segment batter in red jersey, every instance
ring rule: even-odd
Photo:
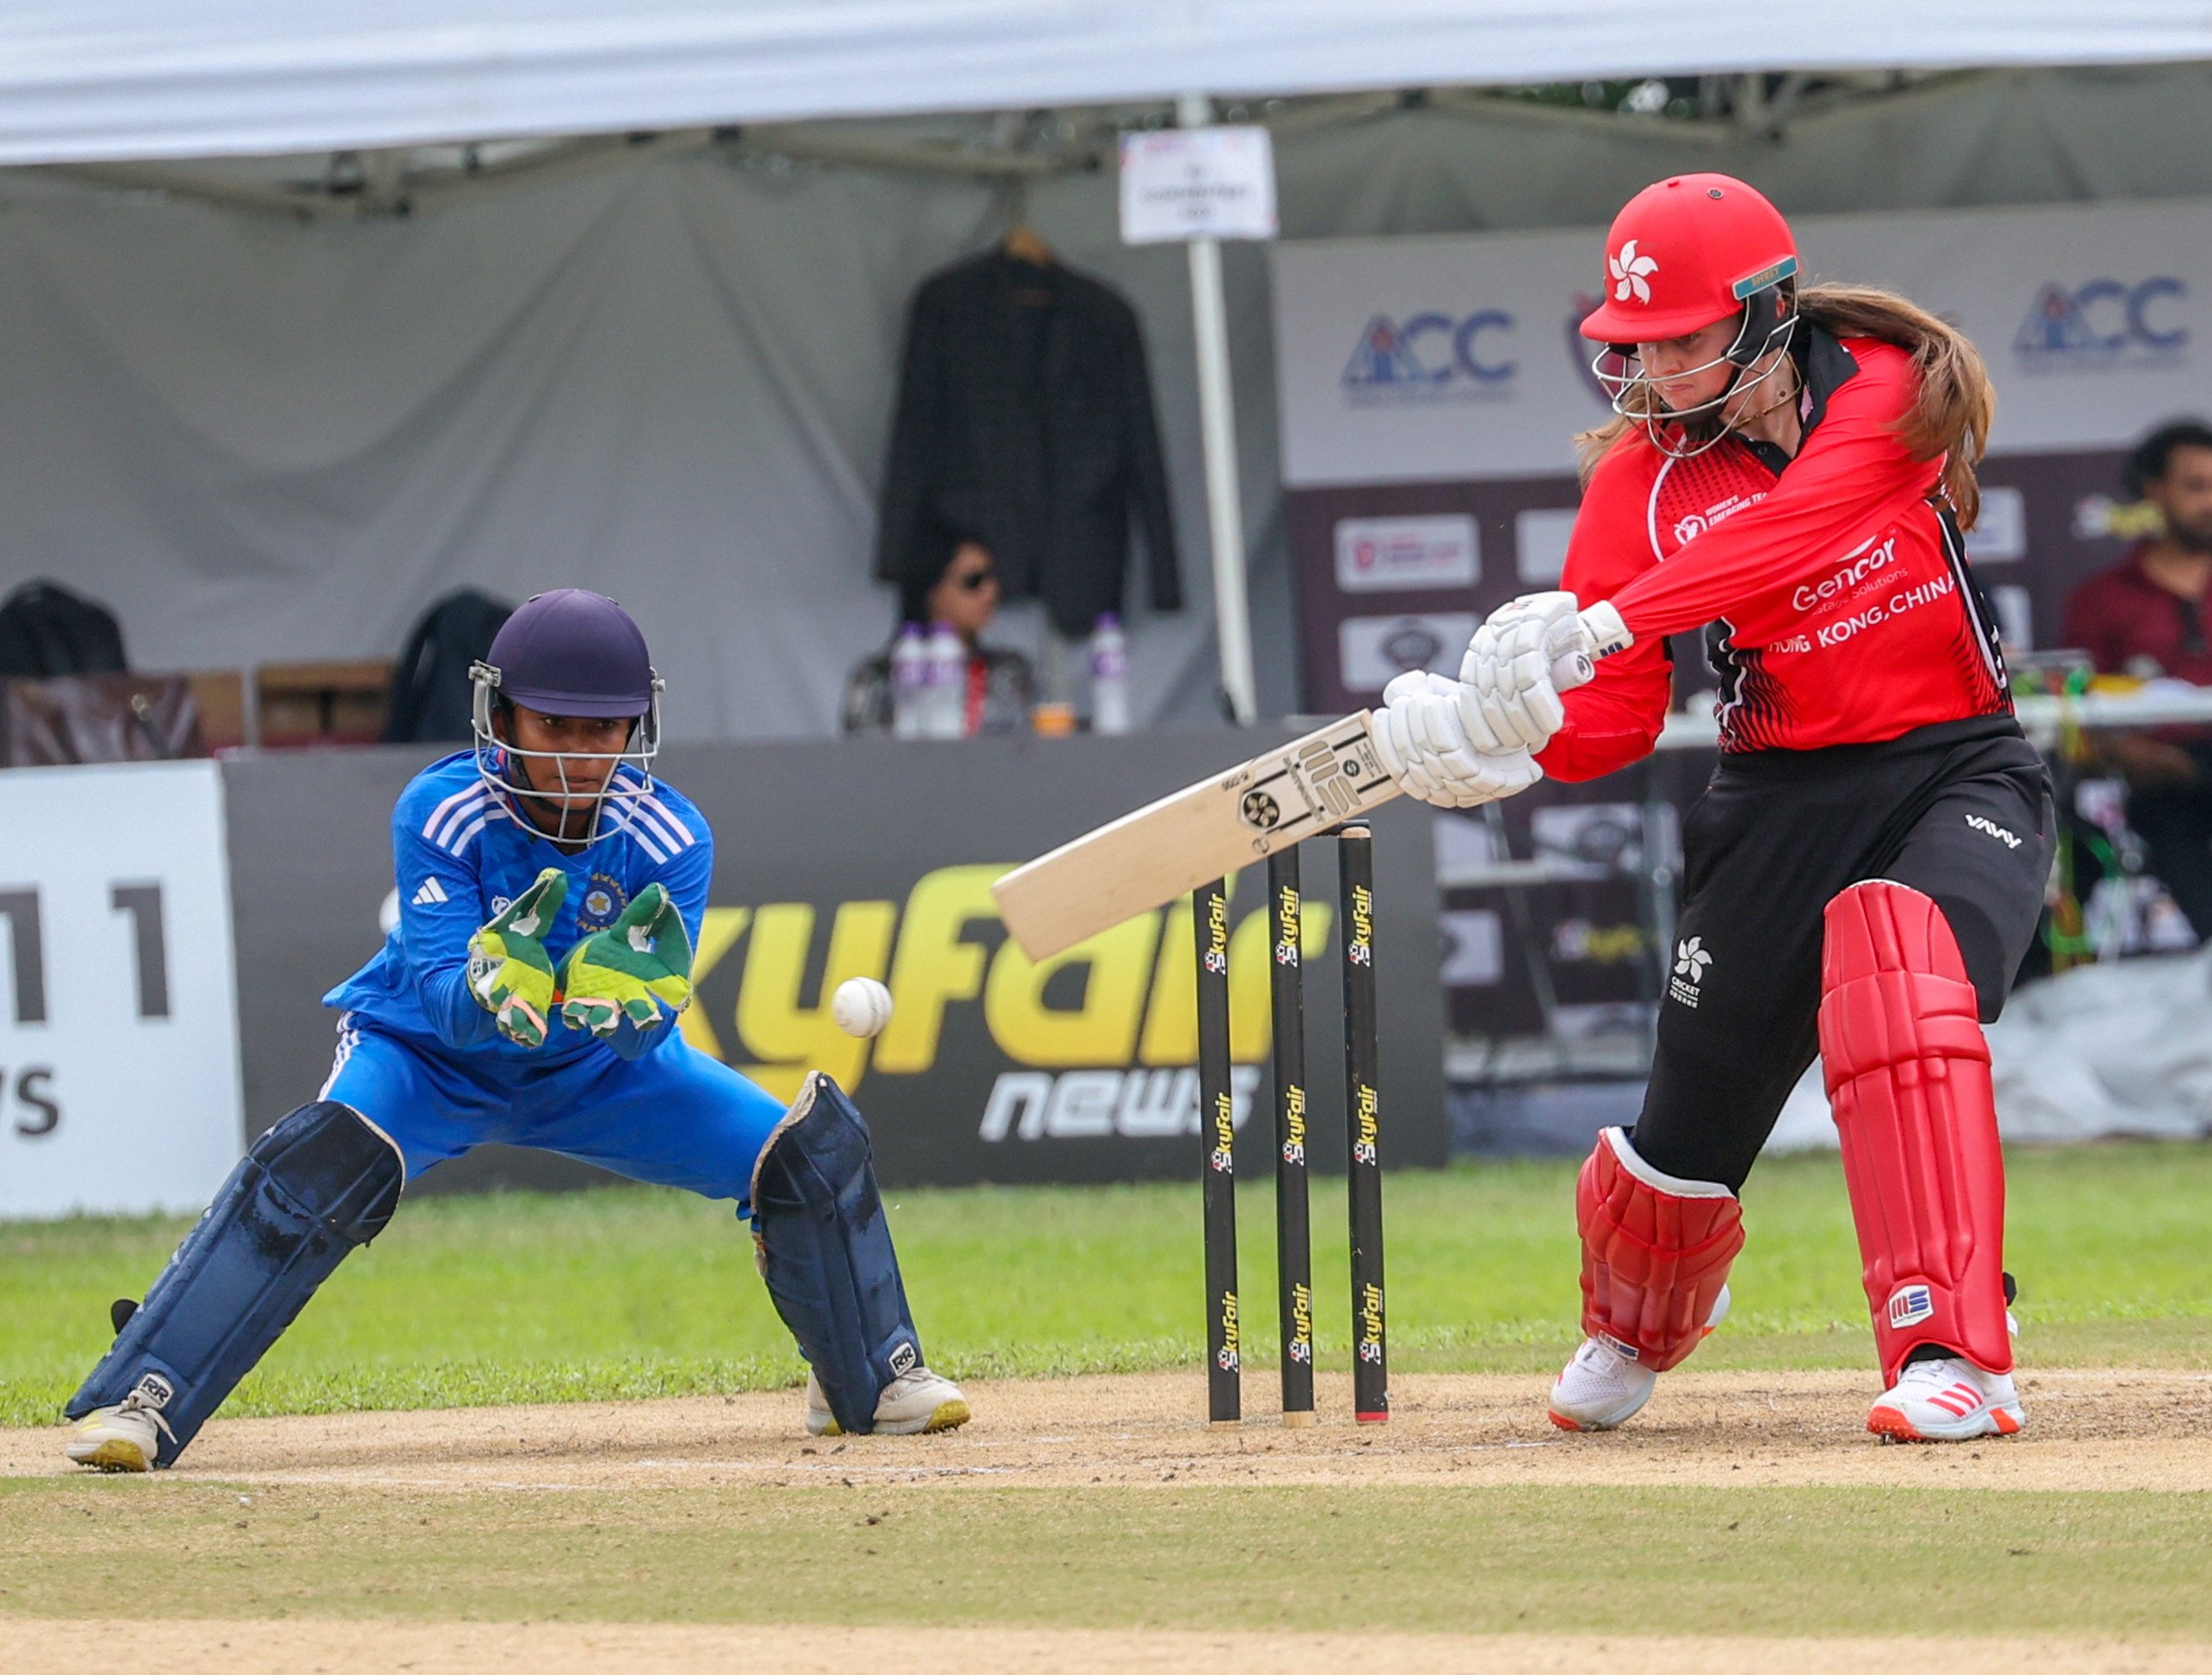
[[[1542,775],[1587,780],[1643,757],[1658,738],[1671,690],[1668,636],[1704,628],[1721,683],[1721,764],[1684,821],[1685,892],[1645,1105],[1634,1129],[1606,1129],[1577,1182],[1585,1340],[1554,1386],[1551,1417],[1566,1429],[1607,1430],[1630,1418],[1726,1312],[1728,1271],[1744,1239],[1738,1196],[1788,1093],[1819,1051],[1837,1125],[1883,1384],[1869,1428],[1899,1440],[1957,1440],[2019,1429],[2002,1257],[2004,1180],[1982,1024],[1995,1017],[2036,926],[2054,828],[2047,772],[2014,722],[1998,638],[1963,554],[1994,397],[1978,354],[1955,330],[1902,299],[1876,290],[1800,285],[1791,231],[1765,198],[1730,177],[1697,174],[1660,182],[1630,201],[1608,237],[1605,303],[1583,322],[1620,416],[1585,439],[1585,488],[1559,592],[1512,602],[1477,630],[1456,682],[1420,673],[1393,683],[1376,733],[1402,785],[1431,802],[1462,807],[1512,793]],[[1595,661],[1590,682],[1562,693],[1552,675],[1581,652]]]

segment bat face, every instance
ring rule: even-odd
[[[1360,711],[1250,760],[1218,778],[1187,787],[1081,837],[1006,874],[991,887],[1010,933],[1032,958],[1044,958],[1287,845],[1302,841],[1400,794],[1383,767],[1368,733],[1368,711]]]

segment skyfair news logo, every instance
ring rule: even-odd
[[[1197,1136],[1201,1127],[1193,969],[1196,929],[1189,900],[1139,916],[1047,960],[1032,961],[1000,928],[989,888],[1004,865],[942,867],[919,877],[904,901],[793,901],[710,906],[705,912],[692,972],[698,1000],[678,1020],[687,1040],[788,1101],[810,1067],[823,1070],[857,1097],[869,1076],[924,1076],[936,1068],[949,1031],[971,1043],[978,1028],[1007,1064],[996,1071],[978,1118],[978,1137],[988,1144],[1106,1138],[1153,1140]],[[1265,901],[1242,912],[1226,910],[1206,937],[1229,965],[1233,1132],[1255,1108],[1272,1038],[1269,972],[1278,952]],[[895,998],[891,1023],[874,1039],[848,1037],[832,1017],[830,973],[884,981]],[[1299,957],[1320,959],[1336,926],[1334,903],[1319,900],[1299,903]]]

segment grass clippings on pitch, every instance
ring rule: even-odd
[[[572,1194],[411,1199],[383,1238],[346,1264],[223,1410],[232,1415],[635,1399],[790,1386],[802,1369],[754,1272],[750,1247],[724,1207],[669,1191],[622,1188]],[[1196,1181],[1184,1186],[907,1191],[888,1195],[930,1362],[956,1377],[1026,1377],[1190,1367],[1203,1352]],[[2212,1147],[2175,1143],[2014,1152],[2009,1262],[2021,1280],[2022,1356],[2032,1365],[2212,1365]],[[1408,1372],[1548,1371],[1573,1345],[1577,1304],[1569,1163],[1526,1162],[1388,1174],[1386,1188],[1393,1367]],[[1850,1218],[1833,1156],[1764,1162],[1746,1194],[1749,1242],[1733,1276],[1734,1314],[1698,1364],[1766,1368],[1865,1367],[1872,1354]],[[0,1224],[0,1426],[46,1423],[106,1345],[109,1300],[142,1293],[190,1222],[166,1218]],[[1271,1189],[1254,1182],[1240,1194],[1246,1360],[1265,1367],[1275,1356]],[[1349,1327],[1341,1186],[1317,1180],[1314,1191],[1316,1324],[1323,1365],[1343,1365]]]
[[[1161,1487],[1159,1490],[863,1486],[518,1493],[233,1484],[162,1478],[0,1481],[0,1624],[6,1616],[351,1617],[427,1620],[887,1625],[1501,1633],[1851,1635],[1897,1633],[1902,1622],[1945,1635],[2212,1638],[2212,1500],[2199,1494],[1769,1488]]]

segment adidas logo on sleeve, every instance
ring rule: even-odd
[[[411,903],[418,906],[442,903],[449,899],[438,877],[431,876],[426,878],[411,898]]]

